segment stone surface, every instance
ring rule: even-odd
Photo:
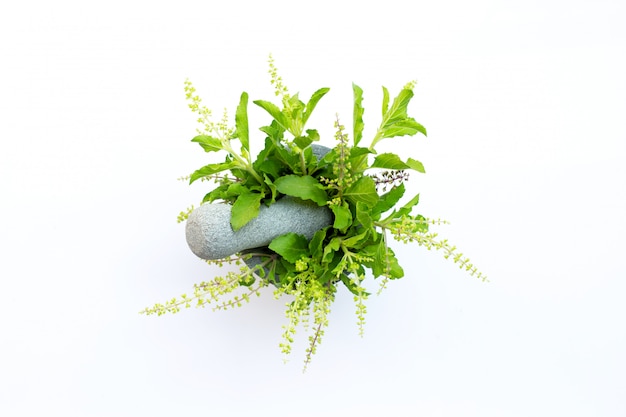
[[[186,223],[186,236],[188,245],[194,254],[203,259],[211,260],[220,259],[248,249],[267,246],[276,237],[291,232],[298,233],[310,240],[316,231],[333,223],[333,213],[326,207],[320,207],[315,204],[289,197],[284,197],[269,207],[262,205],[258,217],[252,220],[236,232],[230,227],[231,208],[230,204],[203,204],[191,213]]]
[[[311,146],[313,155],[315,155],[318,160],[322,159],[331,149],[325,146],[316,144],[311,144]]]

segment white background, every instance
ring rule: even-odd
[[[6,2],[0,10],[0,415],[129,416],[203,415],[346,416],[366,412],[396,416],[626,416],[626,268],[624,264],[626,123],[626,4],[622,1],[467,1],[302,2],[269,0],[242,2]],[[324,341],[306,375],[301,372],[305,344],[303,334],[286,366],[278,350],[285,300],[275,301],[269,291],[246,307],[225,313],[191,309],[174,316],[148,317],[137,314],[144,307],[190,290],[192,284],[220,272],[196,259],[186,246],[183,226],[174,222],[179,211],[203,198],[205,183],[190,187],[175,179],[207,163],[206,154],[190,141],[197,125],[184,100],[183,82],[188,76],[218,115],[224,106],[234,110],[243,89],[254,99],[271,99],[266,59],[271,52],[288,86],[306,98],[319,87],[331,87],[311,125],[326,133],[323,142],[332,146],[332,122],[336,111],[347,126],[351,124],[351,81],[364,88],[367,130],[379,124],[380,86],[385,85],[394,93],[410,79],[419,81],[409,113],[428,128],[429,137],[403,138],[386,146],[423,162],[428,174],[413,176],[407,185],[421,196],[421,213],[452,221],[439,231],[467,254],[491,279],[484,285],[435,254],[414,246],[394,246],[408,275],[369,301],[365,338],[358,338],[352,301],[344,291],[339,294]],[[267,123],[264,112],[251,106],[251,123]]]

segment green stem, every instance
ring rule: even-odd
[[[303,175],[308,175],[308,172],[305,159],[304,158],[304,150],[300,149],[299,152],[301,166]]]
[[[254,169],[249,161],[247,161],[235,152],[229,144],[223,141],[223,147],[228,153],[234,157],[237,162],[241,165],[243,169],[250,173],[255,179],[264,189],[266,188],[264,180],[260,176]]]
[[[377,143],[382,139],[382,130],[383,129],[379,128],[369,147],[370,151],[374,151],[374,148]]]

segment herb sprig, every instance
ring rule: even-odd
[[[215,305],[214,309],[226,309],[246,302],[263,287],[273,283],[275,298],[287,295],[293,298],[288,304],[280,349],[287,356],[290,352],[298,326],[303,323],[310,332],[305,359],[305,370],[323,337],[331,307],[339,286],[344,285],[353,295],[359,332],[363,335],[366,310],[365,302],[369,296],[363,282],[370,277],[381,280],[380,291],[392,280],[402,278],[405,273],[389,243],[391,238],[404,243],[415,242],[424,248],[438,250],[470,274],[484,281],[486,277],[455,247],[428,229],[443,222],[412,213],[419,202],[419,193],[400,206],[406,190],[404,183],[409,177],[409,172],[425,173],[422,163],[410,157],[405,160],[395,153],[377,153],[376,146],[383,140],[401,136],[427,135],[426,129],[408,114],[408,107],[413,96],[414,82],[407,83],[392,101],[388,89],[383,87],[381,121],[369,145],[363,146],[364,119],[363,90],[353,83],[353,122],[350,139],[338,116],[334,122],[336,145],[322,157],[317,158],[312,145],[322,139],[317,130],[305,127],[319,101],[330,91],[320,87],[306,102],[288,92],[270,56],[270,77],[281,104],[260,100],[252,102],[270,115],[270,124],[259,129],[265,136],[264,147],[254,159],[251,154],[248,118],[248,93],[242,92],[235,114],[235,127],[229,125],[226,112],[219,122],[213,122],[211,110],[204,107],[191,82],[185,81],[186,97],[202,128],[192,140],[208,152],[220,152],[226,155],[223,162],[208,164],[193,172],[188,179],[190,183],[200,180],[213,180],[218,185],[204,196],[202,203],[224,202],[232,205],[230,225],[236,231],[256,217],[262,204],[270,206],[285,195],[330,208],[334,216],[333,224],[316,232],[311,240],[292,232],[275,238],[266,250],[236,254],[226,259],[208,262],[212,264],[235,263],[242,265],[239,273],[233,272],[196,285],[192,296],[185,295],[143,310],[144,314],[176,313],[183,307]],[[223,298],[242,286],[245,291],[228,300]],[[252,257],[261,260],[252,267],[242,263]],[[193,207],[179,215],[179,222],[186,219]]]

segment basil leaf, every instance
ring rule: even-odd
[[[274,184],[279,192],[291,196],[298,197],[305,200],[312,200],[321,206],[326,205],[327,197],[322,185],[314,178],[310,176],[287,175],[279,178],[274,181]]]
[[[247,113],[248,95],[245,91],[241,95],[240,102],[237,108],[235,116],[236,134],[242,144],[243,149],[249,152],[249,137],[248,118]]]
[[[234,160],[229,162],[210,164],[205,166],[197,170],[191,174],[190,179],[190,184],[200,178],[212,175],[223,171],[230,170],[239,166]]]
[[[316,106],[319,101],[330,89],[328,88],[322,88],[313,93],[313,94],[306,105],[306,109],[303,114],[302,121],[303,127],[311,115]]]
[[[331,205],[330,207],[333,212],[335,217],[333,227],[340,230],[344,233],[348,227],[352,224],[352,215],[349,208],[347,202],[342,205]]]
[[[251,220],[257,217],[259,212],[261,199],[265,196],[261,193],[245,192],[239,195],[239,196],[232,206],[230,224],[234,231],[237,231]]]
[[[290,124],[286,117],[280,110],[277,106],[270,102],[261,100],[255,100],[254,103],[268,112],[283,129],[289,130]]]
[[[371,207],[377,203],[379,197],[376,191],[376,187],[373,179],[367,176],[364,176],[351,186],[344,192],[344,197],[349,199],[355,203],[362,202]]]
[[[364,128],[364,124],[363,119],[364,109],[362,105],[363,95],[363,91],[360,87],[353,83],[354,106],[353,109],[353,136],[354,146],[358,145],[362,138],[362,133]]]
[[[381,168],[397,170],[412,169],[422,173],[426,172],[422,163],[418,161],[411,158],[408,159],[407,162],[403,162],[398,155],[391,153],[384,153],[377,156],[374,161],[370,168]]]
[[[407,118],[407,119],[395,122],[387,127],[383,128],[383,138],[389,138],[399,136],[412,136],[419,132],[425,135],[427,135],[425,127],[420,124],[411,118]]]
[[[213,152],[223,150],[221,142],[219,139],[206,135],[199,135],[190,140],[193,142],[199,143],[202,148],[207,152]]]
[[[269,246],[269,248],[280,255],[290,263],[294,263],[300,259],[309,255],[308,247],[309,243],[304,236],[294,233],[288,233],[273,239]]]
[[[381,196],[378,202],[372,211],[375,213],[383,213],[393,208],[400,199],[404,194],[405,190],[404,183],[394,187],[389,191]]]

